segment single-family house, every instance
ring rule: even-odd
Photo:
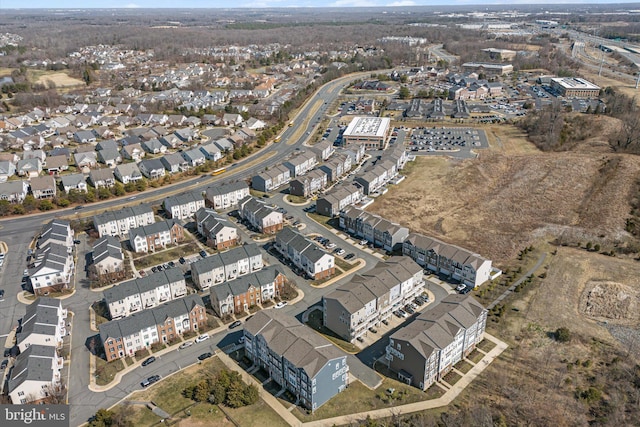
[[[75,174],[63,175],[60,179],[62,187],[66,193],[68,193],[73,190],[86,193],[88,190],[88,188],[84,174],[80,173]]]
[[[141,143],[137,143],[128,145],[122,147],[121,152],[124,159],[134,160],[136,162],[140,161],[141,159],[145,157],[145,152],[142,148]]]
[[[38,158],[29,158],[18,161],[16,168],[18,176],[25,176],[31,178],[39,176],[42,171],[42,161]]]
[[[28,181],[24,180],[20,180],[18,181],[11,181],[0,183],[0,200],[7,200],[11,203],[22,203],[27,195],[29,186]]]
[[[110,168],[101,168],[99,169],[95,169],[90,171],[89,176],[89,180],[92,186],[97,189],[105,187],[109,188],[115,185],[116,181],[113,172]]]
[[[128,184],[130,182],[135,182],[144,178],[138,166],[134,163],[127,163],[125,164],[121,164],[116,166],[114,170],[114,175],[118,180],[124,184]]]
[[[189,150],[183,151],[181,154],[185,161],[188,163],[189,167],[196,167],[205,163],[206,159],[203,153],[197,148],[194,148]]]
[[[146,159],[142,160],[138,163],[138,167],[140,171],[146,178],[151,179],[158,179],[165,176],[166,170],[164,164],[158,159]]]
[[[56,196],[57,188],[56,183],[54,177],[50,176],[34,177],[29,182],[32,195],[37,199],[46,199],[53,198]]]

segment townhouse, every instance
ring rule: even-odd
[[[54,291],[60,291],[67,288],[71,280],[75,267],[73,257],[66,246],[56,243],[50,243],[36,250],[33,255],[33,266],[28,269],[29,282],[35,295],[39,295]]]
[[[166,213],[170,218],[183,220],[193,217],[198,210],[205,207],[205,200],[203,197],[201,192],[188,192],[165,198],[163,202],[163,206]]]
[[[106,211],[101,214],[95,215],[93,219],[95,229],[98,231],[99,237],[107,235],[121,238],[128,235],[129,230],[154,223],[155,219],[153,212],[150,206],[142,204],[137,206],[127,207],[123,207],[114,211]]]
[[[217,214],[214,210],[202,207],[198,210],[195,215],[198,233],[206,239],[206,244],[211,247],[217,250],[224,250],[239,243],[237,228],[228,219]]]
[[[362,200],[363,196],[362,187],[351,183],[342,183],[335,186],[329,191],[317,199],[316,206],[316,212],[322,215],[332,217],[338,215],[340,211],[350,205],[355,204]]]
[[[45,401],[50,394],[62,386],[61,375],[64,359],[58,354],[55,346],[33,344],[18,355],[12,368],[8,375],[7,392],[13,404],[35,404]]]
[[[396,165],[393,161],[386,160],[380,162],[373,167],[365,171],[354,179],[354,181],[362,186],[364,195],[369,195],[378,191],[390,180],[397,175],[397,170]]]
[[[111,319],[113,320],[125,317],[142,310],[155,307],[165,302],[177,299],[188,294],[184,275],[179,268],[172,268],[150,274],[147,276],[127,281],[103,291],[104,300],[109,310]]]
[[[61,301],[53,298],[43,297],[38,297],[33,303],[27,306],[25,314],[22,318],[16,332],[16,344],[22,353],[30,346],[35,345],[51,346],[57,348],[62,346],[63,339],[66,334],[66,320],[68,313],[66,309],[63,309]]]
[[[281,230],[282,230],[284,222],[282,213],[279,212],[272,208],[267,206],[265,203],[250,196],[248,196],[238,202],[238,211],[241,218],[249,223],[253,228],[257,229],[260,233],[267,234],[273,234]]]
[[[305,176],[300,176],[291,180],[290,185],[290,194],[303,197],[308,197],[319,192],[325,188],[326,188],[328,182],[326,173],[319,169],[310,170]]]
[[[346,174],[351,170],[353,163],[352,157],[343,153],[336,155],[318,168],[327,175],[327,180],[333,182],[337,181],[341,177]]]
[[[204,290],[221,283],[262,269],[264,265],[261,252],[256,244],[249,244],[233,248],[227,251],[215,254],[199,260],[191,265],[192,276],[194,283],[200,290]]]
[[[374,268],[362,274],[354,275],[349,282],[345,283],[323,297],[323,322],[325,326],[347,341],[352,342],[368,333],[369,328],[375,328],[383,321],[392,316],[393,311],[402,307],[424,291],[423,269],[408,257],[392,257],[387,260],[379,262]]]
[[[52,243],[55,243],[66,247],[68,254],[72,252],[74,237],[74,232],[69,221],[58,219],[53,219],[44,226],[36,242],[36,248],[43,248]]]
[[[291,170],[283,165],[276,165],[261,173],[252,177],[251,187],[258,191],[269,192],[274,190],[286,184],[288,184],[291,178]]]
[[[318,280],[330,277],[335,273],[335,257],[321,249],[311,241],[290,227],[286,227],[276,235],[274,248],[306,274],[306,276],[314,280]]]
[[[490,279],[492,272],[492,265],[491,261],[460,247],[445,243],[437,239],[428,237],[417,233],[409,233],[403,244],[403,255],[410,257],[423,267],[437,274],[443,275],[472,287],[476,287]]]
[[[91,265],[97,275],[103,275],[122,272],[124,271],[124,257],[120,243],[115,237],[107,235],[100,238],[94,243],[92,251],[92,263]]]
[[[268,266],[261,270],[218,285],[210,288],[210,297],[211,305],[214,311],[219,317],[246,312],[252,307],[274,299],[282,294],[286,278],[283,272],[276,266]]]
[[[30,182],[30,186],[31,192],[34,198],[39,199],[47,199],[56,197],[57,188],[54,176],[43,176],[39,177],[31,178]]]
[[[331,157],[335,153],[335,149],[332,142],[327,140],[323,140],[314,145],[308,149],[315,154],[318,162],[325,161]]]
[[[410,323],[393,333],[389,338],[385,357],[389,368],[396,373],[399,380],[422,390],[429,388],[434,382],[439,381],[452,369],[455,364],[466,357],[483,339],[486,325],[487,311],[479,302],[469,295],[453,294],[446,296],[436,307],[422,313]]]
[[[145,349],[158,342],[167,343],[177,339],[188,331],[198,332],[205,327],[207,319],[206,310],[201,297],[196,294],[192,294],[179,299],[168,302],[153,308],[136,313],[124,318],[103,323],[98,327],[106,361],[110,361],[125,357],[132,356],[139,350]]]
[[[206,192],[206,199],[214,209],[220,209],[235,208],[240,200],[250,195],[249,187],[245,181],[238,181],[213,187],[207,187]]]
[[[291,158],[283,163],[283,167],[284,166],[289,169],[290,173],[290,177],[295,177],[299,176],[304,175],[311,170],[317,165],[317,161],[316,154],[310,151],[308,152],[305,151]]]
[[[348,386],[349,368],[346,354],[293,317],[276,310],[265,310],[257,313],[250,319],[245,322],[244,329],[245,355],[258,367],[264,370],[268,376],[283,388],[291,392],[300,405],[312,411],[316,410]]]
[[[136,253],[145,252],[153,252],[170,244],[177,244],[184,241],[184,229],[182,225],[174,219],[163,221],[137,227],[129,230],[129,242],[131,247]]]
[[[340,227],[350,233],[388,251],[392,251],[398,249],[402,249],[403,242],[409,234],[409,229],[398,224],[389,221],[377,215],[369,213],[352,205],[340,211]]]

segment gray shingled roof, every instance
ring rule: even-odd
[[[252,286],[259,289],[263,286],[272,283],[279,274],[285,274],[276,266],[268,266],[262,270],[240,277],[234,280],[217,285],[210,288],[210,294],[217,296],[218,300],[224,300],[228,295],[237,296],[246,293],[248,289]]]
[[[103,296],[106,303],[109,304],[122,300],[130,296],[142,293],[168,284],[180,282],[185,279],[179,268],[173,268],[150,274],[144,277],[138,278],[124,282],[103,291]]]
[[[112,236],[104,236],[96,241],[93,247],[92,257],[94,263],[98,263],[105,259],[110,257],[118,259],[123,261],[124,258],[121,246],[119,240]]]
[[[248,187],[247,183],[243,181],[236,182],[225,184],[218,186],[207,187],[207,193],[212,196],[217,195],[222,195],[241,190]]]

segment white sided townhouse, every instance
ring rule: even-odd
[[[330,277],[335,273],[335,257],[321,249],[311,241],[290,227],[286,227],[277,234],[274,246],[283,256],[291,261],[296,267],[300,269],[310,278],[314,280],[318,280]]]
[[[325,326],[347,341],[351,342],[363,336],[367,335],[369,328],[378,327],[382,321],[391,317],[393,312],[406,304],[424,291],[423,269],[408,257],[391,257],[365,273],[356,275],[348,282],[340,286],[323,297],[323,322]]]
[[[291,178],[299,176],[304,175],[315,167],[318,164],[315,153],[308,151],[291,158],[283,163],[284,166],[289,169]]]
[[[35,404],[44,401],[52,392],[56,392],[62,386],[61,373],[64,361],[62,357],[58,355],[57,349],[53,346],[34,344],[18,355],[8,377],[7,392],[14,405],[25,404]]]
[[[389,369],[397,373],[398,380],[423,390],[429,388],[434,382],[439,381],[452,369],[455,364],[467,356],[483,339],[486,325],[487,311],[479,302],[469,295],[453,294],[446,296],[436,307],[422,313],[414,320],[391,335],[386,349],[386,358]]]
[[[249,187],[246,182],[242,181],[216,186],[211,186],[206,189],[206,199],[214,209],[222,209],[235,208],[240,200],[250,195]]]
[[[201,192],[188,192],[165,198],[163,204],[166,214],[169,218],[180,219],[182,220],[192,218],[198,210],[205,207],[205,200],[203,197]]]
[[[460,247],[445,243],[437,239],[428,237],[417,233],[410,233],[403,244],[403,254],[415,260],[418,264],[435,273],[443,275],[469,286],[477,287],[491,278],[492,270],[492,265],[491,261]]]
[[[16,332],[16,344],[21,352],[23,352],[32,345],[41,345],[57,347],[61,347],[63,339],[66,334],[66,326],[67,310],[62,308],[62,304],[60,300],[46,297],[39,297],[31,304],[26,307],[26,313],[22,318],[19,326]]]
[[[57,243],[51,243],[36,250],[33,256],[34,261],[33,267],[28,269],[29,282],[33,290],[34,294],[39,295],[54,291],[59,291],[68,287],[75,269],[73,255],[69,252],[69,248]]]
[[[227,251],[212,255],[197,261],[191,265],[192,276],[194,283],[200,290],[204,290],[221,283],[262,269],[264,265],[261,252],[256,244],[248,244],[231,249]]]
[[[187,289],[184,275],[180,269],[176,268],[171,268],[166,270],[162,271],[121,283],[108,289],[103,292],[104,300],[108,308],[112,320],[122,318],[145,309],[152,308],[158,305],[187,295]]]
[[[125,207],[115,211],[107,211],[101,214],[96,215],[93,220],[95,229],[97,230],[100,237],[107,235],[122,238],[128,236],[129,230],[135,228],[151,224],[155,222],[155,218],[151,207],[147,205],[142,204],[130,207]]]
[[[264,192],[270,192],[286,184],[288,184],[291,178],[291,170],[283,165],[276,165],[261,173],[252,177],[251,185],[253,189]]]

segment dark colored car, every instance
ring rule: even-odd
[[[203,258],[207,257],[207,252],[203,250],[202,249],[199,253],[199,255]]]
[[[186,262],[185,258],[184,257],[180,257],[179,259],[179,263],[181,264],[185,264]]]
[[[207,352],[198,356],[198,360],[202,360],[201,361],[209,358],[212,357],[212,353],[211,352]]]
[[[345,260],[349,260],[355,257],[355,254],[354,253],[351,253],[347,254],[344,258]]]
[[[0,289],[0,300],[3,299],[4,299],[4,297],[5,291],[2,289]]]
[[[229,329],[233,329],[241,325],[242,323],[241,321],[237,320],[236,320],[229,325]]]
[[[147,366],[152,363],[155,362],[156,358],[154,356],[150,356],[152,357],[149,357],[142,362],[142,366]]]
[[[158,375],[155,375],[151,376],[145,380],[142,381],[141,384],[142,387],[147,387],[159,381],[162,378]]]
[[[8,364],[8,360],[6,358],[5,361],[4,359],[0,365],[0,370],[2,370],[6,368]]]

